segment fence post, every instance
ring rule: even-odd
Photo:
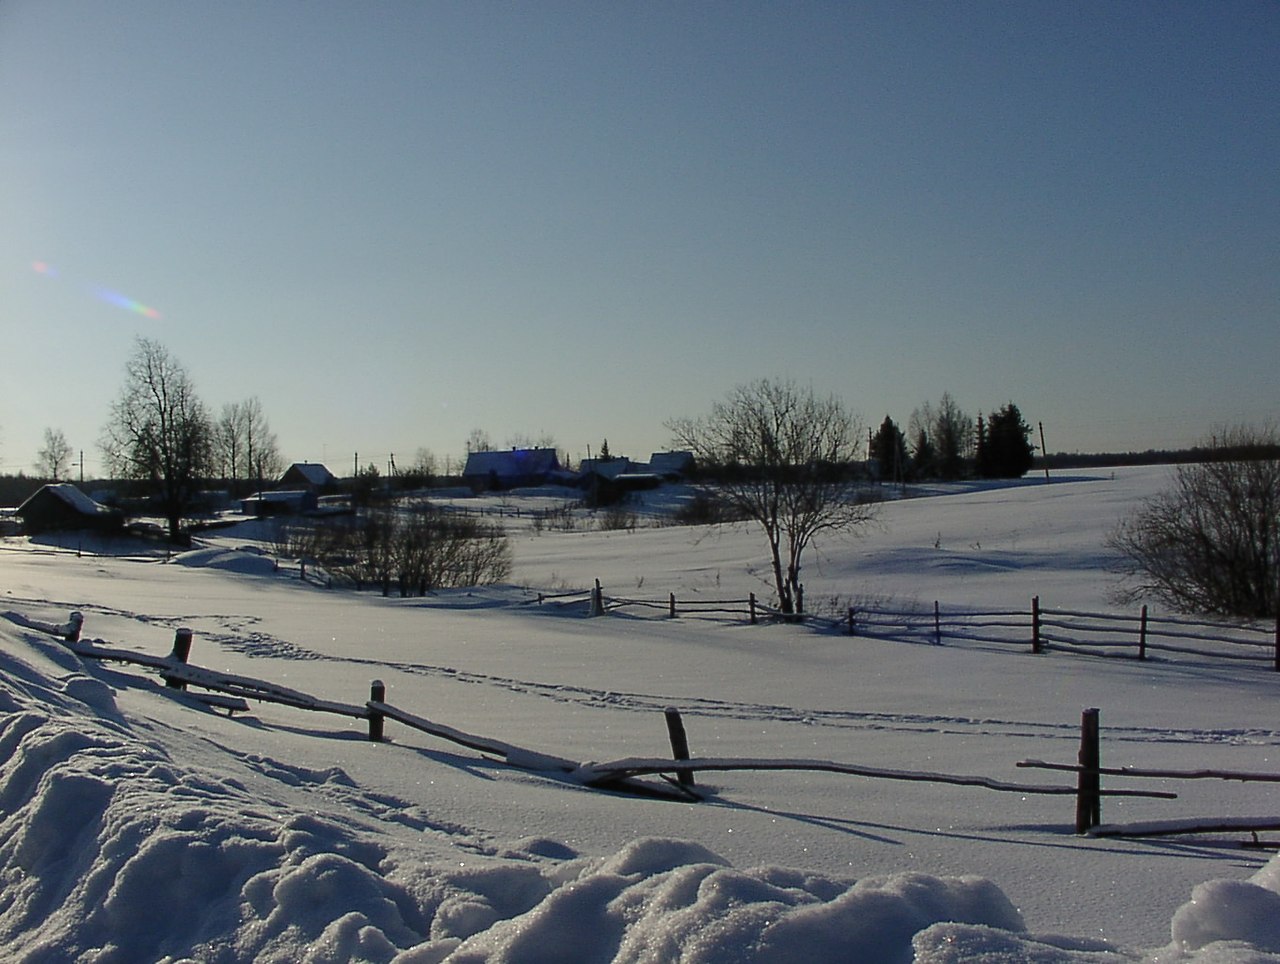
[[[934,611],[935,645],[941,645],[940,607],[939,602],[935,599]]]
[[[602,589],[600,581],[596,578],[591,597],[590,617],[603,616],[604,611]]]
[[[667,707],[664,712],[674,759],[678,761],[690,759],[689,747],[686,733],[679,710],[673,707]],[[695,782],[693,772],[686,769],[677,769],[677,781],[683,786],[692,786]]]
[[[849,607],[848,612],[848,635],[852,637],[856,635],[855,623],[856,615],[856,609],[853,607]]]
[[[669,612],[670,618],[676,618],[677,613],[676,608],[676,598],[674,592],[669,594]]]
[[[1146,660],[1146,642],[1148,622],[1148,606],[1144,603],[1141,608],[1140,621],[1139,651],[1138,660]]]
[[[379,742],[383,741],[385,714],[370,708],[368,720],[368,739],[372,742]],[[373,680],[370,686],[370,703],[384,703],[386,693],[385,684],[380,680]]]
[[[75,611],[70,614],[66,632],[64,635],[65,640],[69,642],[75,642],[79,640],[84,620],[83,614],[79,611]]]
[[[170,657],[183,664],[187,664],[192,644],[193,632],[190,628],[179,628],[175,633],[174,645]],[[175,678],[165,677],[166,687],[182,690],[186,690],[186,682]]]
[[[756,606],[756,597],[754,592],[749,594],[749,610],[750,614],[749,618],[750,624],[754,625],[757,623]],[[1278,644],[1278,653],[1280,653],[1280,644]],[[1280,662],[1280,655],[1277,656],[1278,662]]]
[[[1096,707],[1082,711],[1081,728],[1081,738],[1078,759],[1079,767],[1077,793],[1076,834],[1083,834],[1100,823],[1100,780],[1099,711]]]
[[[1040,624],[1040,617],[1039,596],[1032,596],[1032,610],[1031,614],[1032,622],[1032,653],[1037,654],[1041,653]]]

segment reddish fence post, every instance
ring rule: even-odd
[[[175,634],[174,645],[170,658],[185,665],[188,661],[192,644],[193,632],[190,628],[179,628]],[[166,687],[182,690],[186,690],[186,682],[175,678],[165,677]]]
[[[687,736],[679,710],[673,707],[667,707],[664,712],[674,759],[678,761],[690,759],[690,755]],[[686,769],[677,769],[677,781],[684,786],[692,786],[695,782],[693,772]]]
[[[1096,707],[1082,711],[1081,738],[1078,760],[1079,768],[1077,793],[1076,834],[1083,834],[1101,822],[1100,809],[1101,790],[1099,769],[1100,764],[1099,711]]]
[[[676,605],[676,598],[674,592],[669,594],[669,614],[670,618],[676,618],[677,614]]]
[[[368,739],[372,742],[379,742],[383,741],[385,714],[370,708],[368,720]],[[370,686],[370,703],[384,703],[386,693],[385,684],[380,680],[373,680]]]
[[[1035,655],[1041,653],[1042,649],[1040,634],[1040,614],[1039,597],[1035,595],[1032,599],[1032,609],[1031,613],[1032,625],[1032,651]]]

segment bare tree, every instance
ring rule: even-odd
[[[936,452],[938,474],[945,479],[956,479],[964,474],[966,460],[972,455],[975,431],[973,419],[961,410],[951,395],[944,392],[937,408],[933,410],[932,437]]]
[[[799,389],[792,381],[761,380],[737,387],[705,417],[668,422],[676,447],[690,451],[709,477],[719,479],[715,493],[733,516],[758,522],[764,529],[779,608],[785,615],[802,611],[801,561],[804,551],[821,533],[855,529],[875,518],[876,508],[852,478],[851,465],[856,460],[862,433],[859,421],[834,397],[818,398],[811,389]]]
[[[225,404],[216,425],[214,436],[216,453],[223,477],[230,481],[249,480],[261,484],[264,479],[277,477],[282,472],[283,464],[275,434],[271,431],[260,401],[254,396],[243,401]]]
[[[61,429],[46,428],[44,432],[44,444],[37,454],[37,471],[43,476],[57,481],[65,475],[69,467],[73,451]]]
[[[481,428],[474,428],[469,434],[466,441],[466,451],[468,455],[479,452],[485,452],[493,450],[492,442],[488,432]]]
[[[111,407],[110,417],[100,442],[109,471],[121,478],[150,482],[168,525],[171,540],[179,540],[182,520],[195,500],[201,482],[211,467],[212,423],[186,369],[158,342],[138,337],[134,351],[126,365],[126,378],[120,394]]]
[[[1280,463],[1274,455],[1280,440],[1273,429],[1238,428],[1227,431],[1212,443],[1209,461],[1177,466],[1171,487],[1151,498],[1118,525],[1107,544],[1121,554],[1120,570],[1126,579],[1121,598],[1156,597],[1179,611],[1259,618],[1275,616],[1280,602]]]

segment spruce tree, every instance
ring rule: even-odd
[[[977,468],[980,475],[989,478],[1020,478],[1031,468],[1034,460],[1034,447],[1030,441],[1031,429],[1014,403],[1009,402],[999,410],[989,415],[984,428],[980,427],[978,461]]]

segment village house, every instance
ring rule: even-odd
[[[474,452],[469,454],[463,473],[463,481],[474,491],[499,491],[513,488],[540,485],[560,478],[563,474],[556,450],[552,448],[533,448],[506,451]]]

